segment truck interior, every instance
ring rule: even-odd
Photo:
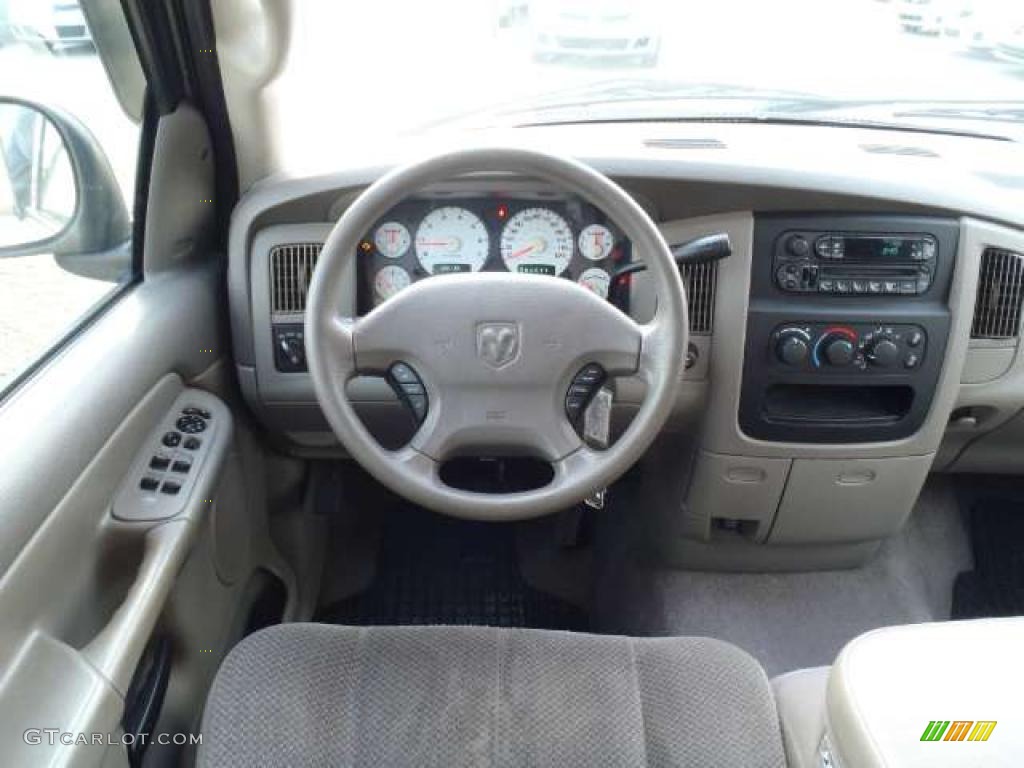
[[[7,766],[763,766],[767,767],[1018,766],[1024,763],[1024,349],[1024,65],[1011,54],[1021,27],[1001,21],[986,28],[986,51],[947,30],[979,29],[988,17],[922,3],[781,1],[727,6],[558,0],[343,3],[290,0],[44,0],[1,5],[0,155],[0,744]],[[761,37],[795,44],[762,60],[754,52]],[[832,39],[833,12],[856,45]],[[908,13],[940,19],[918,35]]]

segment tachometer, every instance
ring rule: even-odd
[[[374,276],[374,287],[375,293],[379,300],[386,300],[409,286],[411,282],[411,277],[405,269],[397,266],[385,266]]]
[[[580,233],[578,242],[581,254],[586,258],[593,261],[599,261],[608,257],[614,246],[614,239],[612,233],[607,227],[595,224],[587,227]]]
[[[511,217],[503,230],[501,238],[501,255],[507,269],[513,272],[559,275],[569,266],[573,252],[573,238],[571,229],[564,218],[551,209],[535,207],[523,210]]]
[[[610,286],[610,276],[605,270],[594,267],[586,270],[579,276],[578,283],[602,298],[607,298]]]
[[[411,237],[408,228],[400,222],[390,221],[381,225],[374,234],[374,243],[378,251],[387,258],[397,258],[403,255],[408,249],[411,243]]]
[[[489,237],[485,226],[479,217],[467,209],[458,207],[441,207],[433,210],[423,219],[416,233],[415,244],[416,255],[423,268],[430,274],[479,271],[487,260],[489,248]]]

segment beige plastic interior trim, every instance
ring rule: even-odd
[[[770,544],[796,544],[834,542],[853,542],[885,538],[899,530],[910,513],[930,470],[933,456],[893,457],[878,459],[795,459],[793,463],[769,539]]]
[[[1024,617],[900,626],[882,629],[858,637],[844,648],[832,670],[827,691],[827,724],[833,746],[842,766],[852,768],[894,768],[898,766],[925,766],[937,768],[972,765],[1009,768],[1019,766],[1024,752],[1024,709],[1020,705],[1020,650],[1024,642]],[[921,737],[931,720],[998,722],[988,741],[922,742]]]
[[[97,745],[27,744],[22,735],[30,728],[56,728],[69,733],[114,733],[118,728],[129,683],[177,577],[203,525],[233,433],[230,411],[209,394],[184,389],[176,376],[166,376],[123,423],[0,582],[0,608],[5,631],[0,642],[0,739],[11,765],[97,765],[102,751]],[[147,438],[169,408],[177,408],[182,395],[215,409],[220,428],[212,436],[206,463],[178,517],[163,523],[117,521],[109,514],[114,489],[130,465],[139,446],[150,447]],[[120,598],[107,617],[100,613],[101,596]],[[67,623],[75,602],[81,602],[88,615],[79,616],[77,623]]]
[[[792,462],[788,459],[773,459],[727,456],[700,451],[683,513],[683,534],[703,540],[711,539],[713,530],[712,523],[716,517],[738,521],[744,534],[752,541],[761,542],[767,538],[789,475]]]
[[[797,670],[774,678],[771,682],[779,714],[787,760],[789,768],[822,768],[819,755],[819,746],[825,733],[826,692],[830,671],[829,666]]]
[[[942,446],[943,461],[937,468],[958,471],[1006,472],[1019,470],[1020,443],[1004,442],[1001,427],[1024,408],[1024,351],[1019,343],[1012,354],[1012,362],[1004,374],[985,382],[971,383],[991,374],[976,366],[976,362],[985,345],[973,341],[968,362],[975,361],[970,368],[965,367],[963,379],[954,404],[957,409],[970,408],[978,417],[973,424],[966,422],[952,425]],[[1024,232],[968,218],[961,233],[962,246],[979,256],[987,248],[991,247],[1024,253]],[[992,434],[991,442],[986,436]],[[973,299],[970,305],[973,314]]]

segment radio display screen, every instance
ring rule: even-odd
[[[826,237],[830,244],[830,257],[852,261],[920,262],[932,260],[936,255],[936,243],[931,237],[869,236],[855,236]]]
[[[911,251],[912,244],[918,241],[902,238],[852,237],[846,236],[844,240],[844,258],[851,260],[874,260],[878,259],[898,261],[910,261],[913,257]]]

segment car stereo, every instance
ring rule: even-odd
[[[910,235],[795,231],[783,233],[775,243],[773,269],[777,287],[787,293],[810,293],[840,295],[917,295],[926,292],[931,285],[938,256],[938,243],[931,234]]]

